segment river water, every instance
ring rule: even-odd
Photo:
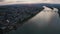
[[[23,26],[20,27],[16,30],[14,30],[8,33],[9,34],[60,34],[60,21],[59,14],[55,12],[41,12],[39,13],[35,16],[29,20],[24,23]],[[49,19],[47,19],[48,17],[52,17]],[[43,18],[47,18],[45,19]],[[45,13],[45,14],[44,15],[44,13]],[[49,14],[49,15],[48,16],[48,14]],[[44,16],[41,16],[42,15]],[[45,15],[46,15],[47,16],[45,16]],[[55,15],[55,16],[54,17],[54,15]],[[46,20],[47,20],[47,21],[46,22]]]

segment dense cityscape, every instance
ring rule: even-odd
[[[10,31],[10,30],[15,30],[19,26],[19,27],[24,24],[22,23],[27,20],[36,15],[36,14],[39,13],[43,8],[38,8],[38,7],[26,7],[26,6],[0,6],[0,31],[2,33]],[[20,25],[20,26],[19,25]]]

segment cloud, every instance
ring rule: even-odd
[[[12,2],[16,1],[14,2],[19,1],[21,1],[19,2],[23,1],[27,3],[60,3],[60,0],[4,0],[5,2],[9,2],[14,1]]]
[[[60,0],[30,0],[30,1],[38,3],[60,3]]]

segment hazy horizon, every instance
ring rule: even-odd
[[[60,4],[60,0],[0,0],[1,1],[0,4],[31,4],[34,3],[32,4],[39,3],[47,3],[56,4]]]

